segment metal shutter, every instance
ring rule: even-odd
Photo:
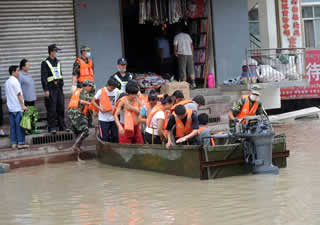
[[[6,79],[8,79],[8,69],[10,65],[18,65],[21,59],[25,58],[29,60],[31,65],[30,73],[34,79],[37,91],[37,95],[43,96],[40,71],[41,63],[48,55],[48,45],[55,43],[62,49],[58,57],[61,61],[65,85],[65,92],[70,92],[72,79],[72,66],[76,56],[75,36],[73,0],[0,0],[0,85],[3,86]]]

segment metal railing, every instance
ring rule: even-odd
[[[249,33],[249,45],[250,49],[260,49],[261,47],[261,40],[255,35],[251,33]]]
[[[246,54],[246,65],[244,69],[244,74],[247,73],[249,83],[270,83],[293,82],[302,81],[306,79],[305,74],[306,67],[305,58],[306,53],[305,48],[285,49],[287,48],[279,48],[275,49],[247,49]]]

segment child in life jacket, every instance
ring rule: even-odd
[[[100,89],[92,100],[92,104],[99,109],[98,117],[99,121],[99,135],[102,140],[113,143],[118,143],[118,131],[113,114],[112,114],[115,104],[119,97],[121,91],[117,87],[117,81],[112,78],[107,81],[106,87]]]
[[[147,119],[148,115],[154,106],[156,106],[158,102],[158,98],[156,92],[153,90],[151,90],[148,95],[148,102],[141,107],[139,118],[140,123],[141,123],[145,124]]]
[[[170,109],[174,103],[174,101],[173,97],[169,96],[162,100],[160,104],[155,105],[152,109],[148,114],[146,125],[147,125],[145,133],[145,139],[148,144],[162,144],[163,141],[167,139],[167,133],[166,129],[168,121],[170,110]]]
[[[139,88],[136,82],[130,82],[130,80],[126,86],[126,90],[127,96],[122,97],[116,109],[114,116],[116,125],[117,125],[119,133],[119,144],[144,144],[143,139],[139,124],[138,117],[140,113],[140,108],[141,106],[138,97]],[[118,118],[120,114],[120,119]],[[123,112],[121,115],[121,111]]]
[[[169,148],[174,144],[181,144],[185,145],[189,144],[191,145],[195,145],[199,144],[198,133],[199,125],[198,118],[197,114],[190,109],[186,109],[185,106],[181,105],[177,105],[174,110],[174,112],[169,118],[167,128],[166,128],[168,132],[168,142],[166,145],[167,148]]]
[[[212,134],[210,134],[210,130],[207,125],[209,121],[209,118],[207,114],[205,113],[203,113],[198,115],[199,127],[198,133],[200,140],[201,145],[202,145],[205,147],[211,146],[215,146],[214,139],[212,138],[206,138],[204,137],[208,137]]]

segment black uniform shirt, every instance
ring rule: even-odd
[[[125,76],[124,77],[119,73],[121,72],[119,72],[115,73],[112,77],[113,78],[117,81],[118,85],[117,87],[120,91],[121,89],[121,83],[114,77],[117,76],[121,81],[125,82],[127,82],[132,79],[133,79],[132,74],[128,72],[125,72]]]
[[[58,63],[58,59],[56,58],[53,60],[49,57],[41,63],[41,80],[42,86],[44,91],[48,91],[48,89],[54,85],[53,82],[48,82],[47,78],[53,76],[53,75],[49,67],[46,62],[47,59],[51,64],[54,67],[56,67]],[[57,80],[58,84],[57,82],[58,87],[63,87],[64,81],[63,83],[63,79],[61,79]],[[61,76],[62,74],[62,70],[60,67],[61,71]]]

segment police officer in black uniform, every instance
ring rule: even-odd
[[[48,46],[49,57],[42,62],[41,67],[41,79],[42,85],[45,95],[45,104],[47,111],[48,131],[54,134],[57,132],[57,121],[60,132],[66,130],[66,127],[64,119],[64,100],[63,85],[64,85],[61,66],[61,62],[57,58],[57,53],[60,49],[55,45],[57,44],[53,44]]]
[[[118,87],[117,87],[121,92],[121,93],[125,92],[126,86],[126,85],[130,79],[131,81],[133,78],[132,74],[126,71],[127,67],[127,62],[125,58],[121,58],[117,60],[117,64],[118,72],[113,75],[112,78],[113,78],[117,81],[118,85]]]

